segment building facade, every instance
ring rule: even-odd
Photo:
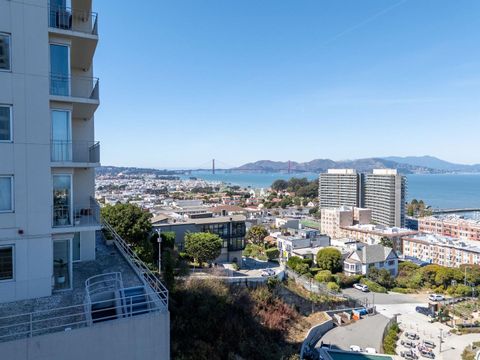
[[[471,219],[467,219],[454,215],[446,215],[442,216],[431,216],[418,219],[418,225],[419,231],[444,236],[467,240],[480,241],[480,221]]]
[[[175,243],[179,250],[184,250],[185,238],[187,233],[206,232],[216,234],[223,240],[223,244],[220,256],[215,261],[219,263],[224,262],[235,262],[241,267],[242,253],[245,247],[246,224],[245,226],[246,217],[241,215],[234,215],[230,216],[224,216],[204,218],[196,218],[181,222],[167,223],[153,223],[154,228],[162,232],[175,232]]]
[[[373,170],[373,174],[366,174],[364,182],[364,199],[363,206],[372,210],[372,219],[374,223],[386,226],[405,227],[405,220],[406,206],[405,208],[407,186],[406,181],[406,177],[398,174],[397,170],[389,169]]]
[[[368,272],[373,268],[387,270],[393,276],[397,276],[398,272],[398,257],[393,249],[376,244],[378,245],[368,245],[359,250],[351,252],[344,262],[344,273],[347,275],[368,275]]]
[[[356,207],[361,206],[362,187],[361,184],[361,175],[357,173],[354,169],[330,169],[325,173],[320,174],[319,179],[319,204],[320,208],[347,206]]]
[[[371,209],[372,213],[372,221],[376,224],[393,227],[405,227],[405,206],[407,186],[406,178],[393,169],[374,169],[372,174],[361,174],[351,169],[333,169],[319,176],[319,198],[320,208],[337,208],[341,206],[346,206]]]
[[[27,1],[0,0],[0,298],[0,302],[12,301],[51,295],[52,291],[71,289],[73,279],[73,262],[89,260],[95,258],[95,231],[99,229],[99,208],[94,198],[95,167],[99,165],[99,146],[94,139],[94,114],[99,104],[98,80],[93,77],[93,59],[98,40],[96,16],[91,10],[91,2],[86,0],[73,0],[72,5],[82,10],[78,13],[66,7],[66,2],[41,0]]]
[[[406,237],[402,239],[403,254],[408,257],[415,258],[423,262],[441,265],[448,267],[458,267],[463,264],[474,265],[480,264],[480,248],[475,241],[463,241],[455,238],[431,234],[423,234],[411,237]]]

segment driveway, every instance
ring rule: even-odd
[[[375,348],[379,352],[382,345],[382,338],[385,327],[388,323],[390,319],[380,314],[366,317],[349,325],[335,328],[326,333],[316,347],[320,347],[321,341],[324,344],[332,344],[332,348],[337,348],[343,350],[349,350],[351,345],[356,345],[363,348],[370,347]]]

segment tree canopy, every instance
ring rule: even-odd
[[[342,263],[342,259],[341,252],[334,248],[325,248],[318,251],[317,256],[317,266],[322,270],[328,270],[332,273],[340,272],[343,268]]]
[[[269,232],[261,225],[254,225],[247,231],[246,238],[249,241],[255,244],[259,244],[263,243],[265,237],[269,235]]]
[[[222,239],[218,235],[209,233],[203,233],[190,233],[186,234],[185,239],[185,250],[188,255],[193,258],[202,266],[203,263],[210,262],[214,261],[220,255],[222,246]]]
[[[141,243],[148,239],[152,230],[150,219],[152,217],[151,213],[145,211],[136,205],[126,203],[128,204],[123,204],[107,205],[101,209],[101,215],[115,230],[118,234],[128,242],[135,244]]]

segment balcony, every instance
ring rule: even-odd
[[[83,33],[90,35],[98,35],[98,27],[97,23],[98,17],[97,13],[81,9],[73,9],[69,7],[62,7],[51,5],[49,5],[49,26],[50,28]]]
[[[52,208],[52,226],[56,228],[83,227],[100,228],[100,207],[96,200],[90,197],[90,203],[86,204],[75,204],[75,206],[71,206],[68,204],[61,204],[59,200]]]
[[[100,146],[99,142],[79,141],[51,141],[51,161],[55,167],[94,167],[99,166],[100,160]]]
[[[50,74],[50,93],[52,101],[67,102],[73,103],[73,112],[72,116],[75,118],[82,118],[88,120],[93,117],[95,111],[99,105],[99,82],[98,78],[73,75],[71,76],[67,76],[59,74]]]
[[[98,17],[97,13],[91,12],[86,10],[66,7],[61,7],[50,5],[48,15],[49,31],[57,37],[61,37],[68,38],[71,42],[71,56],[72,62],[71,64],[73,68],[88,69],[91,67],[93,57],[98,41]]]

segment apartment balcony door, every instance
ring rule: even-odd
[[[53,177],[53,227],[72,226],[72,218],[73,214],[72,207],[72,175],[68,174],[54,174]]]
[[[51,95],[70,96],[70,74],[69,47],[65,45],[55,44],[50,44],[50,91]]]
[[[52,133],[51,158],[53,162],[59,162],[72,161],[72,146],[71,123],[71,117],[69,111],[61,110],[52,110],[51,113]]]
[[[64,0],[50,0],[49,10],[50,8],[49,17],[49,26],[61,29],[65,29],[69,30],[72,26],[72,17],[71,6],[70,1]]]
[[[71,289],[72,279],[72,254],[71,239],[63,239],[59,240],[53,240],[53,263],[54,285],[54,290],[66,290]]]

